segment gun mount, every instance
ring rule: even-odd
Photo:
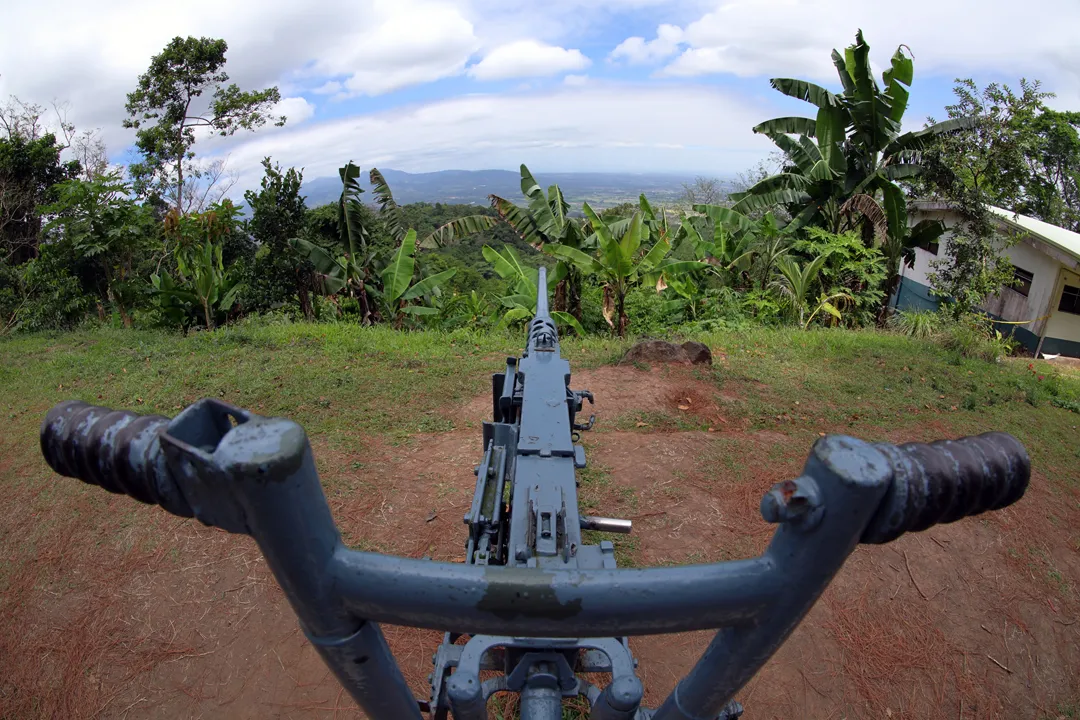
[[[630,521],[580,516],[575,473],[587,463],[579,434],[593,425],[576,421],[591,393],[571,390],[569,363],[561,356],[557,328],[548,313],[545,272],[541,269],[536,317],[530,323],[526,351],[492,378],[493,420],[484,423],[474,499],[467,516],[466,562],[453,564],[359,552],[344,546],[327,504],[304,429],[287,419],[262,417],[212,399],[200,400],[172,419],[67,402],[52,408],[42,424],[41,448],[54,471],[222,529],[253,536],[296,613],[303,631],[346,689],[372,720],[447,718],[477,720],[487,717],[486,700],[497,692],[518,692],[522,720],[558,720],[565,697],[586,696],[593,720],[701,720],[739,717],[743,709],[732,699],[798,625],[858,543],[886,543],[905,533],[1007,506],[1023,497],[1031,474],[1027,452],[1016,439],[1001,432],[929,444],[887,445],[833,435],[816,441],[800,477],[776,484],[762,499],[762,516],[778,527],[767,550],[757,558],[695,566],[619,569],[611,542],[585,544],[582,529],[630,532]],[[694,668],[656,710],[641,708],[643,691],[626,637],[715,628],[718,632]],[[416,701],[384,641],[379,622],[443,630],[446,634],[434,657],[430,697]],[[607,673],[611,680],[602,688],[582,680],[582,672]]]

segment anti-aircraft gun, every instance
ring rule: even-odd
[[[483,454],[468,515],[465,563],[445,563],[358,551],[345,547],[327,505],[304,429],[287,419],[262,417],[211,398],[198,401],[172,419],[111,410],[73,401],[54,406],[43,421],[40,446],[53,470],[222,529],[253,536],[291,604],[306,635],[348,692],[372,720],[434,719],[479,720],[487,717],[487,699],[499,692],[519,693],[521,720],[558,720],[565,698],[587,697],[593,720],[721,720],[739,717],[743,709],[732,699],[795,629],[858,543],[886,543],[905,533],[1008,506],[1023,497],[1031,474],[1027,452],[1015,438],[1002,432],[928,444],[888,445],[834,435],[817,440],[800,476],[774,485],[761,499],[762,516],[779,527],[760,557],[705,565],[618,569],[612,543],[584,544],[582,529],[630,532],[630,521],[580,516],[575,476],[587,463],[578,435],[593,425],[576,420],[592,394],[570,389],[570,370],[547,306],[545,270],[539,270],[537,314],[529,325],[527,350],[492,378],[493,420],[483,424]],[[627,637],[717,629],[704,655],[657,710],[641,708],[643,692]],[[389,650],[379,622],[446,631],[435,654],[430,697],[415,700]],[[581,673],[605,673],[609,679],[603,688],[585,681]]]

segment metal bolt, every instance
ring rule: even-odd
[[[773,486],[762,498],[760,508],[763,519],[770,523],[792,523],[809,530],[819,522],[823,510],[820,493],[815,482],[810,477],[801,477],[794,480],[784,481]]]
[[[522,545],[518,545],[515,552],[515,557],[518,561],[522,562],[526,561],[527,557],[527,549]]]

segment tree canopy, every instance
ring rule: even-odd
[[[153,56],[148,70],[139,77],[136,89],[127,95],[125,127],[137,129],[135,146],[144,158],[129,168],[139,191],[146,196],[170,199],[177,212],[184,211],[185,173],[198,177],[199,169],[191,163],[198,130],[229,137],[240,130],[255,130],[271,120],[278,126],[285,124],[285,116],[271,117],[269,112],[281,98],[277,87],[245,92],[235,84],[226,85],[229,77],[225,70],[227,43],[221,39],[186,37],[175,37],[160,54]]]

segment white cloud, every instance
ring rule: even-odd
[[[494,48],[478,63],[470,67],[468,71],[469,75],[478,80],[495,80],[518,77],[535,77],[555,75],[570,71],[581,70],[589,66],[592,62],[577,49],[567,49],[530,40],[520,40]]]
[[[631,37],[619,44],[611,53],[609,58],[614,61],[624,60],[632,64],[650,63],[665,59],[674,54],[678,49],[683,37],[683,32],[681,28],[668,24],[661,24],[657,31],[657,36],[654,40],[648,41],[641,37]]]
[[[318,95],[335,95],[343,91],[343,87],[341,83],[337,81],[328,81],[320,86],[311,90],[310,93]]]
[[[659,72],[664,76],[686,77],[710,74],[730,74],[738,76],[779,75],[828,80],[836,79],[829,55],[832,48],[843,48],[853,41],[855,29],[861,27],[880,62],[885,62],[899,44],[906,43],[913,51],[918,75],[1003,74],[1014,83],[1018,76],[1040,77],[1056,88],[1069,91],[1080,85],[1080,47],[1075,42],[1075,29],[1080,26],[1080,4],[1073,0],[1030,0],[1022,4],[1009,0],[907,0],[900,14],[892,4],[871,2],[856,4],[841,0],[714,0],[711,10],[680,28],[662,24],[654,39],[628,38],[612,53],[613,59],[655,63],[674,53],[673,43],[682,45],[681,52]]]
[[[346,93],[361,95],[378,95],[412,85],[425,83],[461,73],[468,59],[480,47],[473,26],[453,4],[424,0],[377,0],[370,21],[352,33],[344,33],[322,50],[311,71],[319,75],[346,76],[343,84]]]
[[[270,114],[273,116],[285,115],[287,119],[287,124],[292,125],[297,125],[312,117],[315,112],[315,106],[302,97],[286,97],[275,105]]]
[[[111,150],[116,151],[132,142],[133,134],[121,128],[126,93],[134,88],[138,75],[147,69],[151,56],[160,52],[175,35],[223,37],[229,42],[227,73],[243,88],[261,88],[276,84],[290,95],[297,95],[304,86],[325,92],[372,95],[461,73],[469,57],[481,46],[461,0],[310,0],[301,4],[291,0],[239,0],[222,4],[219,0],[190,0],[182,4],[121,0],[92,4],[68,0],[5,4],[0,31],[0,98],[12,94],[37,102],[70,101],[71,119],[80,128],[101,127]],[[42,17],[55,18],[54,22],[40,23]]]
[[[242,171],[238,191],[257,185],[261,172],[258,162],[268,154],[285,166],[304,166],[306,179],[333,175],[350,158],[362,167],[381,166],[410,171],[429,171],[449,168],[480,169],[495,167],[516,168],[522,161],[539,170],[682,171],[722,174],[745,169],[765,155],[771,146],[766,139],[752,134],[750,128],[769,112],[715,88],[690,85],[613,85],[594,82],[587,89],[562,87],[541,94],[471,95],[408,108],[302,125],[271,133],[251,135],[229,148],[230,166]]]
[[[504,0],[196,0],[178,4],[127,0],[93,3],[69,0],[9,1],[0,22],[0,99],[11,93],[33,102],[69,101],[70,119],[81,129],[100,127],[114,156],[132,143],[132,132],[122,129],[125,98],[153,56],[176,35],[224,37],[229,43],[227,72],[244,89],[279,85],[287,127],[199,141],[199,156],[232,155],[231,167],[254,174],[264,153],[329,176],[350,154],[406,169],[515,166],[523,159],[562,168],[736,170],[751,164],[763,147],[747,128],[778,111],[776,107],[751,110],[748,97],[774,98],[763,81],[727,94],[681,83],[706,75],[805,77],[832,84],[836,80],[828,52],[851,43],[856,26],[864,29],[881,66],[900,43],[909,44],[915,56],[916,79],[970,75],[1015,83],[1020,75],[1041,79],[1060,95],[1053,106],[1080,109],[1080,47],[1072,38],[1080,24],[1078,0],[907,0],[902,13],[882,3],[849,4],[846,0],[546,0],[542,3],[509,3]],[[503,97],[446,97],[485,87],[461,78],[481,81],[510,77],[552,90],[544,95],[520,86]],[[611,29],[646,19],[659,25],[654,37],[610,38]],[[604,74],[630,75],[640,63],[660,77],[621,87],[604,83]],[[608,62],[594,68],[587,55],[612,49]],[[428,91],[446,99],[423,105]],[[608,106],[588,100],[592,94],[608,99]]]

